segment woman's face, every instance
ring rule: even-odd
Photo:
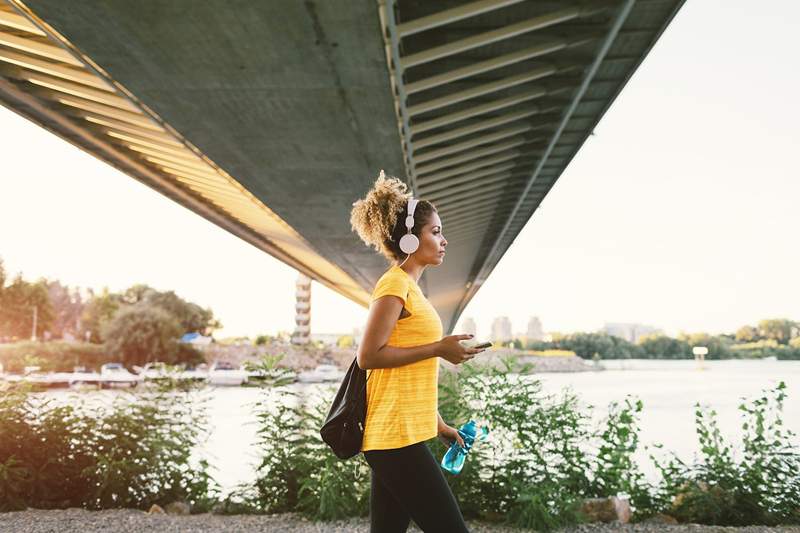
[[[437,213],[433,212],[426,223],[422,228],[419,235],[420,245],[418,251],[413,254],[418,262],[423,264],[438,265],[442,263],[444,258],[444,252],[447,242],[442,233],[442,223]]]

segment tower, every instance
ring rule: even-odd
[[[305,344],[309,342],[310,328],[310,300],[311,278],[301,273],[300,273],[296,282],[296,303],[295,307],[296,311],[295,321],[296,325],[291,340],[291,344]]]

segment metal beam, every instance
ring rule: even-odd
[[[28,19],[18,14],[4,11],[0,11],[0,26],[4,26],[12,29],[27,32],[39,36],[45,36],[47,35],[28,20]]]
[[[525,0],[482,0],[463,5],[455,8],[445,10],[438,13],[409,21],[398,25],[398,32],[401,38],[417,33],[467,18],[479,15],[487,12],[518,3]]]
[[[484,167],[514,159],[522,155],[521,151],[513,149],[503,153],[475,162],[451,168],[433,175],[429,175],[426,177],[432,180],[436,180],[448,177],[455,176]]]
[[[491,145],[481,149],[473,150],[458,156],[444,159],[440,159],[433,163],[414,168],[418,177],[438,170],[484,157],[490,155],[505,151],[509,149],[528,144],[533,142],[520,136],[503,143]]]
[[[420,185],[420,194],[423,196],[434,193],[442,189],[453,187],[473,181],[482,177],[492,177],[498,174],[514,168],[517,164],[516,162],[509,162],[462,175],[448,180],[427,182]]]
[[[435,145],[447,141],[520,120],[549,111],[549,109],[544,109],[540,106],[537,106],[532,109],[528,109],[507,114],[497,117],[480,121],[463,127],[450,130],[440,134],[427,136],[416,141],[419,148]],[[530,127],[528,131],[536,129],[540,129],[552,125],[549,121],[544,123],[534,125],[529,123]]]
[[[403,140],[403,150],[405,155],[406,171],[412,193],[416,191],[416,178],[413,171],[414,151],[410,126],[410,116],[407,105],[407,96],[405,91],[400,54],[400,38],[395,17],[396,0],[379,1],[379,16],[384,30],[383,35],[391,83],[395,92],[396,112],[398,116],[400,135]]]
[[[418,154],[415,158],[415,163],[421,163],[436,160],[442,157],[467,150],[472,148],[524,133],[531,129],[531,125],[523,125],[513,128],[511,128],[451,145],[447,147]],[[544,140],[544,137],[538,137],[530,140]]]
[[[485,212],[496,211],[501,212],[508,208],[513,207],[513,200],[509,200],[498,203],[491,203],[477,208],[471,207],[467,207],[455,209],[440,210],[441,215],[446,219],[450,216],[449,220],[457,219],[462,215],[466,215],[471,216],[480,214]]]
[[[4,49],[0,49],[0,61],[45,73],[75,82],[82,83],[102,89],[113,89],[110,85],[103,80],[84,70],[72,67],[62,64],[44,60],[25,54]]]
[[[468,187],[464,185],[462,190],[444,190],[439,192],[439,194],[429,196],[431,202],[435,204],[437,208],[444,208],[449,207],[464,200],[465,201],[473,197],[482,193],[489,193],[507,187],[509,182],[513,179],[518,179],[521,175],[507,172],[488,180],[479,180],[470,184]]]
[[[574,68],[575,65],[560,67],[553,65],[546,65],[524,73],[503,78],[499,80],[483,84],[437,98],[431,99],[409,107],[408,112],[411,117],[467,100],[540,79],[557,74],[563,73]]]
[[[406,85],[406,94],[413,94],[425,90],[504,67],[510,65],[559,51],[568,48],[581,45],[593,40],[593,38],[577,38],[572,40],[564,39],[554,40],[518,51],[475,63],[411,83]]]
[[[578,89],[575,93],[571,104],[564,114],[546,149],[544,154],[530,178],[494,244],[483,260],[478,270],[470,290],[466,293],[457,307],[453,316],[459,316],[471,296],[485,281],[485,271],[497,252],[506,232],[533,184],[536,180],[549,155],[557,143],[562,132],[598,70],[628,15],[633,7],[635,0],[625,0],[618,10],[608,33],[602,43],[600,49],[586,73]]]
[[[121,121],[116,120],[110,117],[75,109],[76,110],[70,110],[69,114],[100,126],[109,131],[115,131],[133,134],[167,143],[175,143],[179,145],[184,145],[182,143],[175,141],[175,137],[171,135],[154,122],[151,123],[144,127],[134,125]]]
[[[519,35],[530,32],[573,19],[591,12],[596,12],[597,8],[590,10],[576,6],[529,19],[521,22],[462,39],[406,56],[401,58],[401,66],[404,70],[414,66],[429,62],[502,40],[512,38]]]
[[[539,98],[557,93],[572,88],[567,86],[558,89],[550,90],[544,87],[538,87],[532,90],[516,95],[469,108],[460,112],[452,113],[430,120],[416,123],[412,125],[412,136],[415,136],[423,132],[480,115],[508,107],[533,99]]]
[[[437,209],[444,210],[454,208],[473,207],[477,207],[499,198],[524,184],[525,183],[519,177],[492,184],[491,186],[484,186],[478,187],[470,191],[469,194],[461,195],[455,197],[451,195],[444,200],[440,199],[435,203]]]
[[[68,52],[61,48],[40,41],[25,37],[21,37],[4,31],[0,31],[0,45],[44,58],[69,64],[75,66],[82,67],[82,63],[76,59]]]
[[[458,186],[444,188],[431,195],[435,198],[444,198],[452,194],[467,193],[479,188],[499,182],[504,182],[519,175],[519,172],[515,172],[512,170],[507,171],[484,178],[471,181]]]
[[[479,182],[469,189],[459,192],[453,192],[447,191],[448,194],[438,197],[434,197],[433,203],[439,208],[446,208],[455,205],[469,204],[473,199],[487,199],[491,197],[490,194],[500,191],[505,191],[523,183],[520,178],[524,177],[520,174],[512,174],[501,180],[493,180],[489,183]]]

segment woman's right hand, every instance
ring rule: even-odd
[[[472,359],[475,355],[484,351],[484,349],[476,349],[463,346],[459,341],[472,339],[474,335],[465,334],[460,335],[452,335],[444,337],[439,341],[436,354],[453,364],[458,365]]]

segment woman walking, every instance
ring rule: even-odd
[[[382,172],[366,197],[354,203],[351,215],[352,227],[366,244],[373,246],[392,263],[374,287],[366,327],[357,355],[358,366],[369,371],[367,386],[367,411],[362,450],[371,470],[370,517],[372,533],[405,532],[411,519],[426,533],[456,533],[468,531],[457,503],[436,460],[424,442],[437,436],[448,446],[455,440],[464,444],[456,429],[446,424],[438,413],[438,389],[439,357],[459,365],[484,350],[466,348],[458,341],[470,339],[472,335],[453,335],[444,337],[440,318],[417,284],[426,267],[442,265],[447,244],[442,232],[442,223],[432,203],[412,198],[403,182],[394,178],[387,178]]]

